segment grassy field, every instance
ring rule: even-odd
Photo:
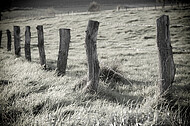
[[[170,125],[174,126],[181,125],[188,125],[189,123],[190,85],[190,39],[189,35],[190,25],[190,8],[173,8],[168,7],[164,11],[160,9],[156,10],[152,8],[123,10],[119,11],[111,10],[92,13],[85,12],[79,13],[44,15],[35,15],[20,17],[21,14],[28,11],[16,11],[11,13],[18,14],[18,17],[2,20],[0,23],[0,29],[3,30],[2,43],[3,49],[0,50],[0,101],[1,125],[14,125],[18,126],[23,125],[48,126],[46,125],[67,126],[126,126],[143,125],[147,126],[152,125]],[[85,32],[87,25],[89,19],[99,21],[100,23],[97,41],[98,58],[100,63],[101,68],[108,67],[115,69],[121,73],[133,85],[127,85],[119,82],[100,81],[98,93],[93,95],[89,94],[84,94],[80,88],[76,88],[78,84],[83,83],[85,77],[87,73],[87,64],[85,48]],[[158,52],[156,42],[156,20],[163,14],[169,15],[170,19],[170,32],[174,55],[174,61],[176,65],[176,73],[171,96],[169,101],[160,97],[157,84],[159,72],[158,67]],[[71,40],[68,61],[67,72],[64,77],[58,77],[56,73],[56,65],[58,53],[59,37],[58,32],[59,28],[71,28]],[[14,56],[14,50],[10,52],[6,52],[6,44],[7,40],[5,31],[9,28],[12,32],[15,25],[21,26],[21,52],[22,56],[18,58]],[[39,64],[39,57],[37,45],[36,25],[44,25],[45,49],[48,67],[51,69],[45,72]],[[25,26],[31,26],[31,31],[32,37],[31,42],[32,62],[26,61],[24,57],[24,38]],[[38,13],[34,10],[27,13]]]

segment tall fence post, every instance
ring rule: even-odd
[[[31,37],[30,26],[26,26],[25,37],[25,58],[29,61],[31,61],[31,52],[30,45]]]
[[[12,45],[11,38],[11,34],[10,30],[7,29],[6,31],[7,35],[7,51],[11,51],[11,43]]]
[[[97,53],[97,41],[96,43],[97,38],[99,23],[100,22],[89,20],[87,29],[86,34],[85,45],[86,43],[86,51],[88,63],[88,77],[87,84],[85,88],[86,92],[94,93],[97,92],[99,81],[100,70],[98,58]]]
[[[21,51],[20,40],[20,27],[18,26],[14,26],[14,40],[15,54],[16,56],[20,56],[21,55]]]
[[[3,48],[1,47],[2,37],[2,31],[0,29],[0,48]]]
[[[70,38],[71,38],[70,33],[70,29],[59,29],[60,39],[59,51],[57,65],[58,76],[63,75],[61,76],[65,75],[66,71],[67,64],[67,60],[69,48]]]
[[[44,41],[43,26],[41,25],[39,25],[35,28],[37,29],[38,39],[38,43],[39,53],[40,59],[40,63],[44,68],[45,70],[46,68],[46,58],[44,46]]]
[[[159,52],[159,63],[160,79],[159,83],[160,93],[162,95],[167,95],[167,92],[172,85],[173,81],[174,81],[175,71],[175,65],[173,60],[173,56],[171,42],[170,38],[169,23],[169,17],[170,16],[164,15],[157,19],[157,44]]]

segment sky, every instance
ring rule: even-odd
[[[8,10],[13,7],[17,7],[24,8],[26,7],[39,8],[57,7],[62,8],[66,7],[83,6],[87,6],[91,3],[89,2],[95,1],[99,3],[101,5],[126,5],[145,4],[156,3],[156,0],[1,0],[0,9],[0,11],[4,11]]]
[[[33,6],[58,6],[63,5],[61,6],[72,5],[89,5],[90,1],[91,3],[93,0],[18,0],[13,0],[12,5],[13,6],[30,6],[28,7]],[[94,0],[94,1],[99,2],[97,3],[104,4],[127,4],[144,3],[154,2],[157,0]]]

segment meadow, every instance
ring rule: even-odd
[[[49,9],[49,14],[42,10],[37,9],[29,10],[21,10],[10,12],[6,14],[19,15],[12,18],[8,17],[0,22],[0,28],[3,32],[2,41],[2,45],[3,49],[0,49],[0,101],[1,125],[14,125],[18,126],[22,125],[43,126],[51,125],[58,126],[127,126],[172,125],[189,125],[190,83],[190,39],[189,35],[190,29],[190,7],[182,8],[172,7],[167,7],[163,10],[160,8],[156,9],[150,8],[136,8],[118,11],[114,10],[106,10],[97,12],[63,13],[58,13],[54,10]],[[109,82],[111,81],[100,81],[97,94],[84,94],[80,88],[76,88],[79,84],[83,82],[87,74],[87,64],[85,44],[85,32],[88,24],[88,20],[95,20],[100,22],[97,40],[97,49],[99,62],[101,68],[108,67],[114,69],[120,73],[128,80],[130,84],[124,84],[119,81]],[[165,14],[170,16],[170,32],[176,70],[175,78],[169,100],[159,96],[158,88],[157,84],[159,79],[159,66],[158,51],[156,41],[156,19]],[[71,29],[71,41],[69,51],[66,75],[62,77],[58,77],[56,72],[59,44],[59,28],[67,28]],[[14,56],[14,49],[12,43],[12,51],[7,52],[6,47],[7,39],[5,30],[9,29],[12,33],[12,42],[13,40],[13,26],[20,26],[21,30],[21,57]],[[45,48],[47,63],[49,70],[43,70],[39,63],[39,54],[37,44],[37,32],[36,25],[43,25],[44,29]],[[31,26],[31,48],[32,62],[26,61],[24,56],[25,26]],[[28,13],[29,16],[19,16]]]

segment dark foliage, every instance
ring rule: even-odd
[[[96,2],[92,1],[94,2],[90,3],[88,10],[88,11],[93,12],[99,11],[100,9],[100,5]]]

